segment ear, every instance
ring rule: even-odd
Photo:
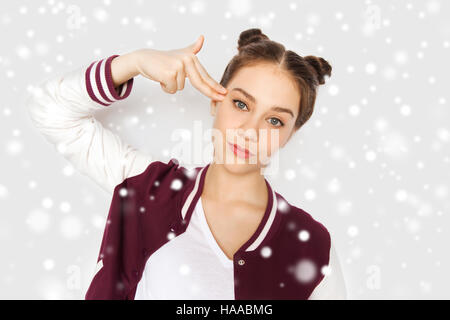
[[[210,107],[211,105],[210,112],[212,116],[215,116],[216,113],[217,101],[213,100],[211,100]]]

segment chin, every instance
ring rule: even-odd
[[[225,162],[223,165],[226,170],[231,173],[238,174],[243,174],[256,171],[260,168],[258,164],[240,163],[229,163]]]

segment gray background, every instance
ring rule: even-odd
[[[188,46],[202,33],[206,41],[197,56],[210,74],[218,81],[230,58],[235,54],[239,32],[251,27],[258,27],[271,38],[304,56],[312,54],[324,57],[333,65],[333,75],[320,90],[313,116],[280,154],[280,173],[268,177],[276,191],[326,225],[331,233],[341,261],[350,299],[449,299],[449,184],[450,146],[449,81],[450,13],[448,1],[204,1],[2,1],[0,5],[0,86],[1,90],[0,113],[0,299],[82,299],[92,277],[111,198],[91,180],[77,172],[33,127],[23,104],[31,85],[99,59],[145,47],[166,50]],[[127,142],[164,160],[170,159],[171,133],[178,129],[192,130],[194,120],[202,120],[205,130],[212,125],[208,98],[187,83],[184,91],[169,95],[160,89],[159,84],[139,76],[130,97],[97,116],[104,125],[120,135]],[[185,162],[186,167],[202,164]]]

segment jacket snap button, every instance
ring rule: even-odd
[[[244,265],[245,264],[245,260],[241,259],[238,261],[239,266],[240,265]]]

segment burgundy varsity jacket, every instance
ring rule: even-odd
[[[85,297],[87,299],[134,299],[137,285],[142,275],[147,259],[163,245],[186,230],[196,203],[202,193],[205,175],[209,165],[188,169],[180,165],[173,157],[168,163],[154,161],[140,174],[126,179],[115,187],[102,240],[98,261],[99,269],[93,278]],[[290,204],[270,186],[269,182],[265,179],[269,196],[264,216],[252,237],[233,255],[235,300],[248,299],[307,299],[324,276],[323,270],[328,266],[331,241],[330,236],[326,228],[303,210]],[[307,241],[300,241],[297,234],[304,229],[310,234]],[[263,250],[270,250],[270,255],[261,254]]]

